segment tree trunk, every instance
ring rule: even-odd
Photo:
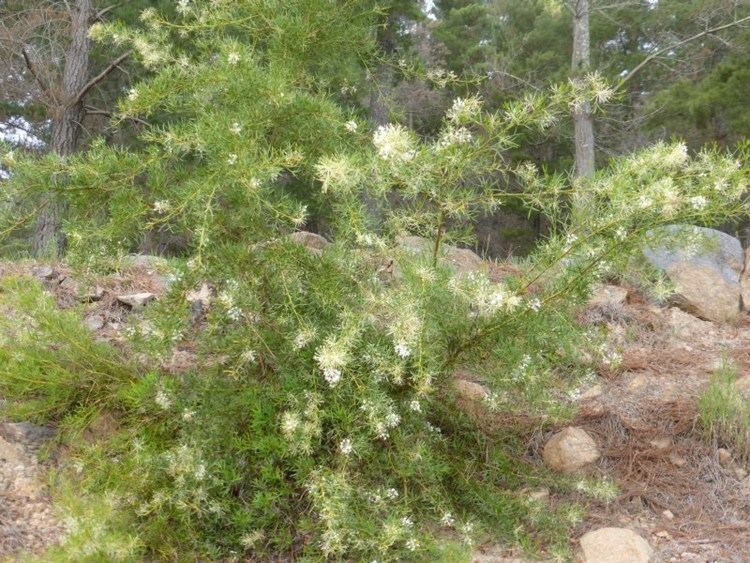
[[[60,103],[53,111],[52,122],[51,150],[64,158],[75,152],[81,132],[81,124],[84,114],[83,100],[79,99],[79,94],[87,83],[89,68],[90,45],[89,32],[90,23],[94,13],[92,0],[77,0],[71,10],[71,41],[66,52],[61,88]],[[57,194],[51,191],[46,195],[38,218],[33,240],[33,251],[36,256],[45,255],[59,256],[64,250],[65,242],[61,222],[64,211],[64,203]]]
[[[573,112],[575,147],[575,171],[576,177],[591,177],[595,171],[595,142],[593,120],[591,104],[587,102]],[[590,52],[589,0],[572,0],[573,16],[573,29],[574,33],[573,44],[572,67],[573,76],[578,78],[589,71],[591,63]]]
[[[380,62],[376,67],[371,78],[371,85],[369,107],[370,118],[375,126],[388,125],[390,112],[389,99],[393,85],[394,73],[388,62]],[[396,47],[393,31],[395,23],[390,15],[385,22],[385,26],[378,31],[377,42],[380,53],[385,57],[390,57],[395,53]]]

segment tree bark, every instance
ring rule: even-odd
[[[394,73],[389,64],[390,61],[377,63],[371,78],[371,85],[369,107],[370,118],[375,126],[388,125],[390,118],[389,98],[393,87]],[[384,26],[378,31],[377,42],[380,53],[383,57],[389,58],[395,53],[396,47],[393,29],[396,25],[391,15],[386,20]]]
[[[80,93],[86,85],[89,72],[90,45],[89,31],[90,23],[94,13],[92,0],[77,0],[71,10],[71,41],[66,51],[59,102],[52,112],[51,150],[64,158],[72,154],[76,151],[81,131],[81,123],[84,116],[84,106]],[[59,255],[64,251],[65,240],[61,222],[64,211],[64,203],[55,192],[50,191],[45,197],[37,222],[32,244],[35,255]]]
[[[586,102],[573,112],[575,153],[575,177],[592,177],[595,171],[595,139],[593,117],[590,103]],[[572,0],[573,24],[574,37],[573,41],[572,70],[574,79],[579,78],[591,69],[589,16],[590,12],[589,0]]]

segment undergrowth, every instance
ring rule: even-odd
[[[273,271],[285,282],[263,284],[263,256],[251,257],[262,303],[279,303],[274,319],[247,329],[212,318],[201,354],[216,364],[177,377],[143,366],[159,364],[158,336],[144,343],[137,327],[159,324],[160,316],[174,316],[174,303],[169,297],[145,319],[132,317],[132,346],[152,356],[137,363],[108,344],[96,343],[76,311],[58,311],[51,296],[26,279],[12,278],[2,281],[2,307],[13,311],[3,324],[3,335],[13,335],[0,352],[0,394],[13,398],[7,414],[59,426],[68,451],[54,485],[72,534],[63,548],[49,553],[50,559],[102,560],[219,558],[251,552],[257,559],[284,552],[306,559],[347,540],[347,551],[361,557],[377,554],[384,559],[461,560],[474,542],[488,539],[518,543],[533,554],[543,547],[564,557],[569,527],[582,516],[579,508],[562,504],[552,509],[530,501],[519,489],[555,479],[520,461],[525,443],[512,425],[488,434],[455,408],[451,394],[422,395],[410,392],[406,380],[416,376],[411,358],[390,359],[392,346],[368,326],[360,347],[350,351],[351,362],[364,370],[331,388],[307,370],[316,355],[298,340],[299,331],[280,335],[281,321],[293,309],[295,325],[314,315],[320,328],[323,318],[337,328],[343,280],[333,285],[330,270],[341,264],[337,259],[310,258],[304,250],[281,245],[288,264]],[[560,312],[533,313],[534,322],[516,322],[517,342],[508,341],[487,352],[488,365],[502,359],[501,368],[511,375],[506,382],[496,381],[493,388],[504,389],[502,403],[487,406],[506,412],[512,397],[540,408],[557,402],[542,390],[545,373],[568,357],[568,376],[576,372],[574,324],[562,329]],[[437,295],[442,323],[451,320],[448,295]],[[309,269],[292,284],[287,268],[302,261]],[[182,337],[189,340],[205,327],[192,327]],[[576,484],[559,478],[560,490],[573,489]],[[249,341],[259,345],[250,358]],[[323,544],[310,540],[321,533]]]
[[[736,367],[730,363],[726,363],[715,372],[708,388],[702,395],[699,402],[699,414],[701,423],[707,439],[716,445],[730,449],[736,458],[745,464],[750,463],[750,401],[740,391],[736,385],[738,375]]]

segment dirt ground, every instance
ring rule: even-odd
[[[750,373],[750,320],[746,315],[735,326],[720,326],[696,318],[676,308],[660,308],[647,304],[632,291],[628,303],[597,317],[606,317],[612,340],[622,349],[623,365],[614,373],[600,373],[601,395],[580,401],[579,418],[572,424],[584,428],[594,437],[603,455],[594,471],[614,479],[620,492],[619,498],[608,504],[594,504],[571,542],[576,548],[578,539],[587,531],[602,527],[626,527],[640,533],[654,548],[656,561],[750,562],[750,481],[746,469],[733,461],[719,463],[718,448],[724,444],[709,444],[698,424],[698,399],[716,368],[728,360],[736,364],[740,375]]]

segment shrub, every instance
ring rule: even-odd
[[[88,512],[79,507],[67,553],[78,559],[213,559],[286,553],[311,559],[433,560],[442,557],[444,534],[468,544],[483,538],[518,542],[532,551],[546,543],[555,554],[566,555],[566,527],[580,518],[580,507],[542,509],[515,492],[537,476],[531,468],[517,469],[522,447],[511,427],[484,432],[452,405],[453,372],[468,363],[491,386],[486,408],[501,415],[531,409],[544,420],[567,415],[559,395],[590,371],[578,358],[597,338],[571,320],[594,281],[626,268],[629,255],[671,222],[716,223],[745,213],[746,172],[733,157],[708,151],[691,159],[682,144],[661,144],[620,160],[588,182],[571,183],[506,158],[522,130],[543,129],[588,93],[561,87],[488,114],[476,97],[456,100],[437,139],[421,139],[397,123],[370,131],[332,100],[330,77],[352,61],[331,56],[363,39],[345,18],[366,17],[311,0],[278,2],[186,2],[179,37],[171,37],[172,26],[150,11],[151,34],[133,37],[128,30],[99,29],[99,35],[133,43],[157,73],[123,100],[122,112],[155,120],[141,137],[142,147],[126,150],[97,143],[88,152],[65,161],[15,159],[12,186],[21,192],[56,182],[70,204],[71,262],[97,269],[136,249],[144,232],[155,229],[180,233],[187,239],[169,295],[130,322],[127,354],[93,343],[69,312],[58,317],[40,291],[15,281],[2,296],[31,322],[25,340],[12,338],[17,327],[6,324],[5,389],[17,412],[79,431],[101,416],[115,419],[112,430],[94,443],[70,440],[70,463],[61,478],[92,499]],[[549,217],[553,233],[513,277],[492,281],[486,271],[455,273],[442,259],[445,242],[467,242],[468,226],[477,214],[515,200]],[[291,242],[287,235],[305,223],[308,204],[327,220],[334,243],[319,255]],[[199,353],[193,370],[175,377],[156,368],[178,343]],[[206,282],[217,290],[204,320],[194,321],[186,295]],[[395,242],[405,233],[426,236],[427,252],[408,253]],[[187,62],[178,46],[189,39],[198,46]],[[597,349],[604,362],[616,363],[616,351]],[[606,499],[612,487],[583,487]],[[288,34],[314,43],[289,44]]]

